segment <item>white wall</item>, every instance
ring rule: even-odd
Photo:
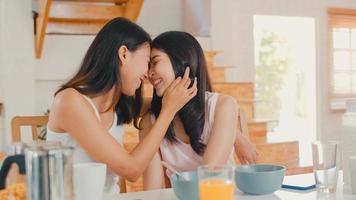
[[[1,54],[0,67],[1,71],[0,78],[0,85],[2,88],[2,95],[1,97],[5,107],[4,114],[5,134],[1,134],[1,143],[4,144],[6,142],[10,141],[10,131],[9,126],[12,117],[16,115],[29,115],[34,113],[34,91],[35,87],[34,82],[33,64],[34,60],[34,51],[33,28],[31,6],[31,1],[17,0],[1,0],[1,19],[0,23],[1,31]]]
[[[211,32],[210,27],[211,29],[211,0],[181,0],[182,2],[182,8],[183,29],[188,32],[189,32],[194,35],[204,36],[206,37],[210,36]]]
[[[45,39],[44,48],[41,59],[36,60],[34,65],[35,71],[35,108],[36,114],[41,115],[48,109],[49,109],[52,101],[55,90],[67,79],[71,77],[77,70],[82,59],[94,36],[75,36],[53,35],[47,35]]]
[[[183,30],[183,22],[181,14],[182,12],[182,5],[181,0],[145,0],[139,17],[137,23],[145,29],[149,33],[153,35],[157,35],[165,31],[174,30]]]
[[[3,10],[3,4],[4,4],[3,0],[0,0],[0,102],[3,102],[3,89],[2,85],[4,84],[2,80],[2,79],[4,72],[2,65],[3,61],[3,50],[2,36],[3,34],[1,30],[4,30],[2,21],[4,13]],[[4,148],[4,138],[2,133],[1,133],[4,128],[4,114],[2,113],[0,113],[0,150]]]
[[[317,87],[317,115],[318,137],[324,140],[335,139],[339,139],[340,135],[341,121],[341,113],[331,112],[328,106],[328,87],[329,83],[328,74],[328,62],[329,58],[327,50],[328,41],[327,28],[327,7],[333,7],[356,8],[356,1],[350,0],[270,0],[267,1],[255,0],[247,1],[243,0],[212,0],[212,30],[211,37],[213,49],[224,50],[224,54],[220,55],[217,60],[217,64],[230,64],[236,66],[235,73],[231,73],[229,79],[237,81],[254,81],[255,72],[254,65],[253,15],[269,15],[290,16],[313,17],[316,21],[316,39]]]

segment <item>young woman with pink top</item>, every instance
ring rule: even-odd
[[[169,86],[177,77],[182,76],[186,68],[190,68],[189,78],[196,79],[198,90],[198,94],[194,97],[179,110],[170,124],[158,151],[145,171],[143,177],[144,189],[154,189],[167,187],[167,181],[165,181],[165,176],[169,178],[172,172],[162,166],[161,161],[165,162],[178,172],[196,170],[198,166],[208,164],[217,164],[234,163],[233,157],[234,149],[242,163],[255,163],[257,158],[257,153],[254,146],[237,130],[238,105],[232,97],[212,92],[210,82],[207,77],[206,64],[202,48],[194,37],[185,32],[171,31],[162,34],[155,38],[151,45],[151,57],[149,69],[149,79],[154,88],[154,93],[150,110],[143,117],[140,123],[140,139],[145,138],[155,122],[161,111],[163,97]]]

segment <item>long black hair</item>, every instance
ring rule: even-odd
[[[118,49],[124,44],[130,51],[134,51],[146,43],[151,43],[151,39],[148,33],[136,24],[122,17],[118,17],[111,20],[99,31],[86,53],[78,71],[71,79],[61,86],[55,95],[67,88],[73,88],[82,94],[92,97],[98,96],[107,92],[114,87],[115,89],[114,96],[110,107],[114,107],[118,119],[117,124],[130,123],[133,119],[138,120],[142,102],[141,87],[135,91],[135,96],[127,96],[120,91],[121,85],[121,80],[119,68],[121,62],[118,56]]]
[[[173,69],[176,78],[183,75],[186,67],[190,67],[190,72],[189,76],[193,81],[195,76],[197,79],[198,94],[178,111],[178,115],[182,121],[185,131],[189,137],[191,147],[197,154],[201,154],[205,151],[206,144],[202,143],[201,138],[204,126],[205,118],[205,91],[211,91],[211,86],[207,74],[207,67],[203,51],[197,40],[191,35],[189,33],[176,31],[169,31],[171,32],[166,32],[156,37],[152,42],[151,47],[162,51],[167,54],[172,64]],[[157,96],[154,90],[151,106],[151,111],[157,118],[160,112],[162,101],[162,97]],[[177,140],[174,132],[173,121],[169,126],[169,127],[166,133],[165,138],[174,143],[178,141]]]

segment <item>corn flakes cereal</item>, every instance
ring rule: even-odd
[[[14,184],[9,186],[5,189],[4,190],[0,190],[0,200],[26,200],[26,188],[25,184],[21,183],[22,184]]]

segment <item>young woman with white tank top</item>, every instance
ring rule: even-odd
[[[127,152],[122,145],[123,130],[121,125],[138,119],[140,115],[142,102],[141,91],[142,82],[146,76],[150,59],[150,37],[142,28],[126,19],[122,18],[115,18],[105,25],[96,36],[85,55],[78,72],[70,80],[63,84],[55,94],[47,127],[47,140],[56,140],[68,145],[74,146],[74,163],[95,161],[107,164],[108,172],[105,186],[106,192],[118,192],[117,180],[119,176],[134,182],[144,171],[157,151],[168,127],[177,111],[185,104],[196,95],[197,91],[196,81],[191,87],[188,68],[182,77],[178,77],[169,87],[163,98],[162,109],[155,123],[145,139],[131,152]]]
[[[73,164],[80,163],[94,162],[96,161],[89,156],[85,151],[67,132],[63,132],[59,133],[51,130],[51,128],[47,126],[47,134],[46,139],[51,141],[60,141],[63,145],[74,147],[73,158]],[[119,192],[119,187],[117,187],[117,183],[119,183],[119,176],[112,172],[107,171],[106,179],[104,188],[105,192],[114,193]],[[117,125],[117,118],[115,114],[113,114],[113,122],[111,126],[108,130],[110,134],[116,141],[122,145],[123,136],[124,132],[122,125]],[[85,100],[90,104],[95,114],[99,121],[101,120],[100,114],[93,101],[89,97],[82,95]]]

